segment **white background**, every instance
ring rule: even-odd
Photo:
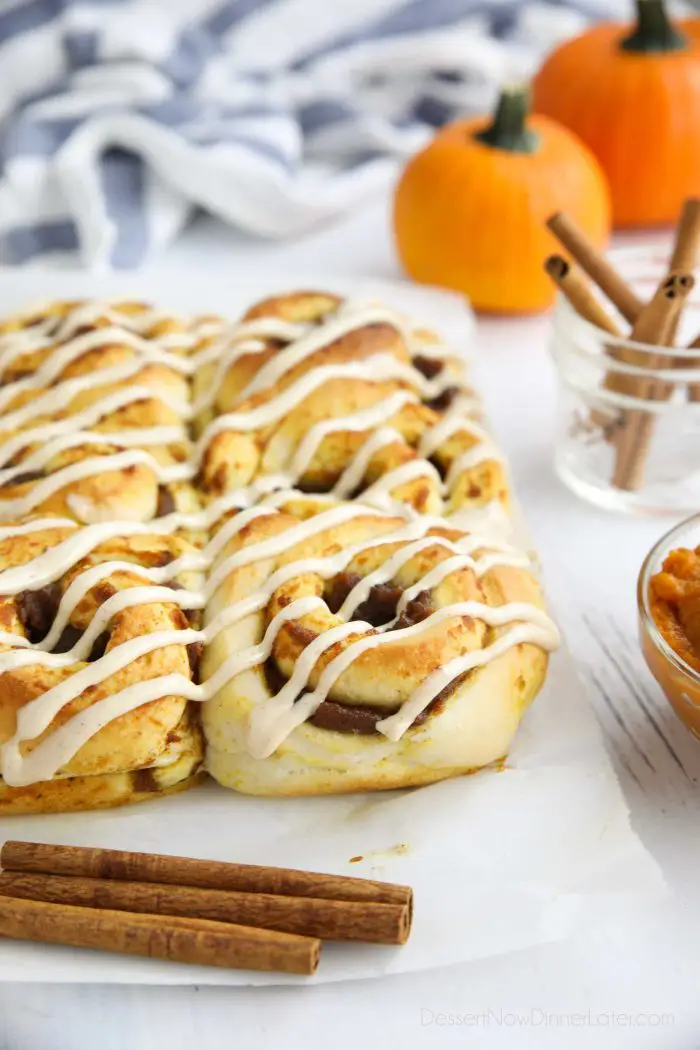
[[[605,933],[485,962],[414,975],[315,988],[209,989],[10,985],[0,988],[0,1050],[64,1050],[94,1046],[104,1050],[244,1048],[332,1045],[333,1050],[356,1050],[361,1039],[366,1046],[413,1047],[595,1047],[599,1050],[693,1047],[700,1029],[700,999],[697,992],[700,951],[698,788],[700,745],[677,723],[643,664],[636,640],[635,577],[647,549],[672,522],[617,517],[588,507],[566,491],[554,477],[551,466],[556,383],[547,350],[548,320],[482,320],[475,372],[497,434],[511,461],[516,487],[544,564],[551,601],[584,677],[632,811],[632,823],[664,868],[674,896],[664,907],[633,924],[611,926]],[[161,272],[234,274],[238,268],[287,270],[291,289],[296,270],[332,273],[381,277],[397,277],[384,208],[373,206],[339,226],[285,246],[245,240],[207,220],[200,223],[157,264]]]

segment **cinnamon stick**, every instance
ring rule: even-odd
[[[691,272],[696,269],[698,258],[698,249],[700,242],[700,198],[689,198],[684,203],[679,222],[677,228],[669,268],[669,273],[676,273]]]
[[[309,872],[299,870],[187,858],[165,855],[84,847],[13,841],[7,841],[0,852],[0,867],[6,870],[169,884],[323,899],[412,905],[412,891],[410,887],[353,877]]]
[[[545,270],[576,312],[584,319],[598,328],[618,338],[623,337],[619,327],[602,305],[593,291],[591,285],[581,269],[558,255],[551,255],[545,262]],[[601,428],[607,440],[614,440],[617,430],[623,419],[622,413],[592,408],[589,418],[594,426]],[[625,360],[625,348],[612,344],[605,347],[608,355],[615,360]],[[604,389],[611,389],[615,380],[615,372],[610,372],[605,375],[602,385]]]
[[[700,243],[700,198],[691,198],[685,202],[676,234],[675,242],[669,269],[673,271],[691,271],[697,268]],[[677,367],[688,368],[700,368],[700,358],[679,358],[677,360]],[[700,401],[700,383],[688,385],[688,400],[692,402]],[[689,349],[700,347],[700,335],[690,344]]]
[[[622,334],[618,326],[605,309],[596,296],[581,269],[570,263],[561,256],[556,254],[548,257],[545,263],[545,270],[577,313],[590,323],[614,336],[621,337]]]
[[[684,203],[675,233],[674,244],[669,265],[669,273],[675,273],[692,272],[696,269],[698,261],[698,249],[700,241],[700,198],[689,198]],[[680,360],[676,367],[695,367],[694,363]],[[672,343],[675,339],[680,314],[679,311],[674,327]]]
[[[685,275],[692,274],[696,267],[698,259],[698,248],[700,244],[700,197],[691,197],[684,203],[676,232],[669,267],[669,275],[678,274],[681,278]],[[635,377],[621,374],[611,374],[606,383],[607,388],[620,394],[638,395]],[[681,314],[682,298],[678,303],[670,321],[670,329],[664,335],[663,345],[670,346],[674,344]],[[649,368],[649,355],[637,352],[629,348],[616,358],[628,364],[639,364]],[[644,328],[638,329],[640,318],[638,315],[630,338],[640,342],[659,341],[646,339],[643,334]],[[671,396],[672,386],[665,386],[665,397]],[[682,365],[693,367],[692,361],[680,361]],[[635,335],[636,331],[641,331],[642,335]],[[673,368],[675,361],[668,366]],[[658,393],[663,393],[659,386]]]
[[[206,889],[195,887],[67,876],[21,873],[3,871],[0,875],[0,895],[67,905],[169,916],[187,917],[280,931],[323,939],[400,945],[405,943],[410,932],[411,918],[409,905],[335,900]]]
[[[694,277],[689,273],[668,275],[661,283],[653,298],[641,312],[632,332],[632,339],[637,342],[667,347],[673,337],[677,317],[685,299],[694,286]],[[618,439],[616,459],[612,482],[618,488],[631,491],[641,487],[651,440],[656,422],[653,413],[640,409],[633,409],[627,413],[625,425]],[[644,351],[644,366],[652,374],[648,377],[625,377],[632,382],[627,390],[631,395],[642,400],[652,401],[667,400],[674,386],[654,377],[654,371],[663,368],[666,358],[663,354],[655,355]]]
[[[557,212],[547,220],[547,226],[582,269],[605,294],[616,307],[625,319],[631,323],[635,322],[644,305],[608,260],[600,253],[579,228],[567,215]]]
[[[700,402],[700,382],[689,384],[687,396],[690,402]],[[679,367],[690,368],[696,368],[700,369],[700,356],[687,359],[681,359],[679,362]],[[698,335],[689,346],[689,349],[693,349],[700,348],[700,335]]]
[[[147,915],[64,905],[0,896],[0,936],[21,940],[81,947],[186,963],[235,969],[251,969],[309,975],[316,971],[320,953],[320,943],[317,939],[205,920]]]

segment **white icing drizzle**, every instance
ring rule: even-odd
[[[346,497],[359,487],[371,460],[380,449],[397,442],[402,443],[403,439],[401,434],[393,428],[384,427],[379,429],[368,437],[341,475],[332,490],[332,494],[339,498]]]
[[[152,397],[154,392],[148,388],[135,386],[125,390],[116,391],[95,403],[79,413],[66,419],[42,424],[34,428],[21,431],[4,442],[0,444],[0,464],[6,463],[24,448],[37,442],[45,442],[63,434],[84,432],[99,422],[102,417],[117,411],[137,401]],[[104,431],[104,443],[114,442],[120,433],[130,434],[132,430]],[[142,428],[147,437],[153,428]]]
[[[56,456],[69,449],[93,445],[115,445],[125,448],[136,446],[141,449],[145,447],[160,445],[183,439],[183,431],[178,427],[163,426],[150,428],[134,428],[117,432],[113,434],[84,431],[60,435],[24,459],[17,466],[0,470],[0,485],[6,484],[16,477],[26,472],[43,468]],[[105,469],[110,469],[108,461],[105,461]]]
[[[466,432],[480,441],[489,441],[489,435],[478,423],[468,417],[468,413],[474,410],[474,400],[466,397],[458,397],[441,419],[423,433],[418,446],[419,454],[427,458],[433,454],[442,444],[456,433]]]
[[[345,649],[323,669],[315,689],[295,701],[295,695],[280,693],[269,701],[254,708],[251,713],[249,748],[254,757],[265,758],[272,754],[293,730],[314,714],[338,678],[362,653],[390,644],[396,644],[417,636],[448,619],[462,616],[481,619],[490,626],[501,626],[519,620],[523,622],[515,640],[503,645],[504,638],[485,648],[472,652],[449,663],[441,672],[456,665],[460,669],[448,675],[433,673],[400,709],[401,721],[393,715],[377,723],[377,730],[397,740],[443,688],[465,670],[481,666],[519,642],[532,641],[546,650],[556,648],[559,634],[547,614],[530,603],[515,603],[494,607],[472,601],[449,605],[438,610],[419,623],[387,634],[372,634],[362,638]]]
[[[143,362],[135,360],[64,381],[40,394],[37,398],[3,416],[1,422],[4,430],[14,429],[37,417],[50,414],[65,408],[74,397],[97,386],[120,383],[130,379],[143,370]],[[146,386],[131,388],[131,401],[156,398],[168,406],[179,418],[186,419],[191,416],[191,408],[189,404],[171,399],[165,392]],[[127,391],[118,391],[123,394]]]
[[[365,506],[356,504],[342,504],[305,521],[293,526],[282,534],[268,538],[236,552],[217,565],[208,578],[206,587],[208,595],[213,595],[224,580],[235,570],[266,558],[274,558],[297,544],[333,527],[356,518],[379,515],[379,512]]]
[[[219,347],[216,354],[211,353],[211,358],[207,357],[207,361],[211,360],[217,362],[208,389],[199,395],[193,400],[192,411],[195,417],[212,407],[220,391],[221,385],[232,364],[237,360],[246,356],[261,354],[268,350],[264,342],[256,341],[239,343],[232,351],[227,353]],[[216,349],[212,347],[209,351]]]
[[[216,418],[199,439],[188,462],[163,466],[145,449],[187,440],[183,422],[211,406],[230,366],[245,355],[263,352],[271,338],[289,343],[262,366],[239,396],[240,401],[280,382],[305,359],[358,328],[371,324],[389,324],[411,345],[402,318],[378,306],[345,304],[333,317],[316,326],[263,317],[233,326],[210,320],[192,323],[183,331],[144,338],[156,324],[172,316],[155,310],[129,316],[98,303],[87,303],[25,331],[0,335],[0,370],[22,354],[46,348],[52,352],[32,376],[17,380],[0,392],[0,410],[20,393],[52,384],[70,364],[92,349],[120,344],[134,350],[135,359],[57,383],[2,419],[7,431],[64,408],[74,397],[94,387],[132,380],[149,363],[165,364],[184,376],[215,362],[208,388],[191,405],[174,401],[155,388],[138,385],[106,395],[81,412],[22,431],[0,444],[0,467],[29,444],[42,444],[19,465],[0,470],[0,484],[45,465],[66,449],[109,443],[124,451],[85,458],[42,479],[25,495],[0,502],[0,516],[23,516],[63,487],[90,476],[139,464],[147,466],[161,483],[192,478],[211,439],[224,432],[258,430],[273,425],[329,380],[351,378],[377,383],[398,381],[406,387],[355,413],[314,423],[292,454],[285,468],[192,514],[174,513],[155,522],[102,521],[79,528],[71,519],[48,517],[0,529],[0,540],[44,530],[71,528],[71,534],[27,563],[0,571],[0,594],[11,595],[55,582],[103,542],[121,537],[170,534],[179,528],[209,529],[233,508],[240,512],[223,524],[202,551],[186,553],[164,567],[148,569],[130,561],[110,560],[81,571],[63,594],[50,633],[38,644],[2,630],[0,642],[12,648],[0,654],[0,672],[33,664],[62,668],[83,660],[116,615],[145,603],[173,604],[183,609],[202,609],[230,574],[253,563],[275,559],[310,538],[358,517],[386,517],[381,508],[392,508],[391,492],[416,477],[430,477],[439,492],[448,491],[461,473],[496,454],[484,430],[463,414],[479,407],[475,399],[461,394],[444,417],[422,435],[418,453],[426,458],[454,433],[468,432],[478,442],[453,461],[444,486],[433,464],[414,458],[387,473],[365,491],[362,504],[335,505],[276,534],[255,541],[222,558],[229,542],[256,518],[277,513],[275,507],[304,496],[289,489],[306,472],[326,435],[337,432],[370,432],[334,487],[334,496],[344,496],[359,486],[376,451],[404,437],[386,424],[405,406],[462,382],[446,369],[432,381],[387,352],[363,360],[323,365],[301,376],[263,405]],[[364,651],[415,637],[453,617],[472,616],[494,627],[513,626],[484,649],[464,655],[430,676],[398,711],[378,723],[378,730],[395,741],[453,678],[526,640],[550,650],[557,644],[556,628],[537,606],[518,602],[495,608],[475,601],[450,604],[408,628],[383,633],[351,617],[376,583],[385,582],[423,550],[436,545],[451,553],[402,594],[395,619],[421,590],[435,588],[452,573],[468,568],[480,576],[498,565],[528,566],[528,557],[504,544],[471,534],[456,541],[429,534],[431,529],[455,527],[445,519],[423,517],[399,524],[393,515],[391,529],[328,556],[299,559],[275,569],[254,593],[224,608],[204,629],[164,630],[128,639],[21,708],[15,734],[0,749],[0,766],[6,783],[19,786],[54,777],[87,740],[118,716],[169,694],[200,702],[211,698],[235,676],[267,660],[284,624],[327,608],[320,597],[299,598],[280,610],[268,625],[260,643],[233,653],[202,686],[172,673],[131,685],[84,709],[23,756],[22,744],[40,737],[64,707],[90,686],[97,686],[145,655],[166,647],[213,641],[221,631],[264,609],[278,587],[305,573],[331,579],[363,551],[396,543],[405,543],[348,594],[334,624],[300,652],[292,676],[277,696],[253,709],[249,741],[252,754],[267,756],[324,701],[337,679]],[[51,652],[77,606],[97,582],[122,571],[148,582],[123,589],[103,602],[70,653]],[[104,417],[143,398],[159,398],[182,423],[102,432],[88,430]],[[173,590],[164,584],[184,572],[210,572],[200,590]],[[313,690],[302,696],[320,656],[341,641],[345,648],[325,666]],[[434,346],[411,348],[414,354],[442,359],[458,355]],[[75,333],[101,318],[109,325],[85,334]],[[72,508],[91,501],[73,494]],[[172,350],[193,351],[180,358]]]
[[[362,500],[370,505],[380,507],[388,510],[392,505],[391,492],[397,488],[419,477],[425,477],[431,479],[437,490],[441,493],[443,486],[442,480],[434,465],[427,460],[419,459],[413,459],[389,471],[383,475],[363,492]]]
[[[27,515],[33,508],[46,500],[57,491],[74,482],[110,469],[119,470],[142,464],[150,465],[155,462],[149,454],[139,449],[114,454],[108,457],[98,456],[79,461],[57,471],[47,477],[35,482],[31,491],[22,496],[2,501],[0,505],[0,513],[5,519]]]
[[[462,367],[466,365],[465,355],[460,349],[452,348],[440,342],[432,343],[419,343],[417,339],[413,339],[411,348],[412,356],[441,361],[449,359],[457,360]]]
[[[367,307],[365,310],[339,315],[292,343],[285,349],[280,351],[261,368],[240,394],[242,400],[259,391],[277,384],[288,372],[302,363],[309,357],[352,332],[369,325],[383,323],[389,323],[396,327],[398,320],[395,315],[383,308]]]
[[[362,361],[321,366],[302,376],[270,401],[250,410],[225,414],[214,420],[207,428],[198,443],[196,455],[200,460],[213,438],[226,431],[245,431],[258,430],[275,423],[288,414],[307,397],[329,381],[336,379],[357,379],[375,382],[394,381],[414,382],[415,371],[389,354],[376,354]]]
[[[163,364],[186,375],[192,373],[192,364],[188,359],[163,349],[153,341],[144,339],[122,327],[106,327],[85,333],[70,342],[57,346],[48,339],[42,349],[51,349],[50,356],[31,376],[16,382],[15,391],[22,389],[22,383],[29,383],[33,386],[48,386],[71,364],[88,352],[110,346],[126,347],[138,351],[141,362]],[[11,344],[0,352],[0,371],[4,371],[12,360],[26,352],[26,347],[18,350]]]
[[[191,405],[174,401],[149,387],[135,387],[109,394],[76,415],[17,433],[0,445],[0,464],[5,463],[30,443],[41,440],[49,444],[27,462],[4,474],[5,481],[48,463],[55,454],[80,444],[100,443],[100,439],[86,434],[84,442],[72,437],[108,415],[142,399],[158,396],[183,422],[211,405],[229,366],[244,354],[264,350],[268,339],[296,339],[266,362],[241,394],[240,399],[276,383],[307,357],[352,331],[370,324],[387,323],[408,339],[402,319],[382,307],[345,305],[333,318],[319,325],[297,325],[274,318],[261,318],[225,328],[218,326],[219,338],[190,357],[180,357],[164,349],[163,337],[145,340],[139,332],[146,332],[167,316],[156,310],[134,315],[122,315],[101,303],[82,304],[60,321],[50,318],[39,335],[22,332],[5,336],[0,354],[0,367],[26,348],[28,340],[51,345],[45,333],[52,330],[54,339],[68,338],[84,325],[106,317],[112,325],[81,334],[56,348],[33,376],[8,385],[0,394],[0,407],[22,391],[50,384],[69,364],[94,348],[121,343],[136,351],[136,359],[62,382],[5,416],[6,429],[27,425],[31,420],[53,412],[96,384],[121,383],[136,376],[149,361],[163,363],[189,375],[205,361],[218,360],[210,388]],[[191,461],[171,468],[155,468],[159,483],[193,479],[210,442],[223,431],[249,431],[271,426],[328,380],[348,377],[380,382],[390,380],[404,382],[430,396],[456,381],[451,374],[428,381],[416,370],[388,354],[377,354],[364,361],[322,366],[303,376],[269,402],[247,412],[232,412],[213,421],[197,443]],[[294,484],[310,464],[325,436],[334,432],[372,430],[418,397],[411,391],[398,391],[379,404],[349,416],[320,421],[307,433],[292,458],[289,468],[274,478],[277,486]],[[336,484],[334,494],[344,494],[358,486],[374,452],[393,439],[385,428],[370,435]],[[186,437],[174,427],[145,428],[140,441],[137,427],[113,434],[112,441],[118,447],[165,445]],[[423,437],[421,452],[461,425],[444,418]],[[64,475],[39,490],[51,494],[73,480],[81,480],[102,470],[95,459],[87,472]],[[97,521],[101,513],[82,495],[71,505],[84,521]],[[393,483],[377,481],[370,498],[387,507]],[[201,341],[203,329],[195,327],[177,344],[183,346]],[[19,514],[17,501],[4,502],[0,512],[5,517]],[[418,476],[416,466],[407,466],[397,476],[406,480]],[[118,469],[118,457],[103,469]],[[473,456],[459,462],[473,464]],[[433,473],[429,466],[422,473]]]
[[[460,476],[464,473],[485,462],[490,461],[500,462],[502,458],[500,452],[492,442],[486,441],[472,447],[454,459],[449,468],[444,483],[444,490],[449,493]]]
[[[331,433],[342,432],[360,432],[373,429],[394,416],[407,404],[416,402],[417,398],[408,391],[398,391],[385,399],[365,409],[343,417],[323,420],[311,427],[304,436],[294,452],[288,470],[290,484],[299,479],[307,470],[324,438]],[[352,462],[347,469],[353,466]]]
[[[490,619],[477,609],[474,613],[464,612],[460,615],[474,615],[482,619],[491,626],[502,626],[521,619],[523,620],[484,649],[476,650],[454,659],[432,673],[397,712],[378,722],[376,728],[392,741],[397,741],[428,706],[436,696],[458,676],[499,657],[517,645],[527,643],[536,645],[546,651],[551,651],[557,648],[560,642],[558,631],[543,612],[539,618],[533,614],[536,608],[525,603],[518,603],[519,609],[515,608],[516,603],[491,609]],[[449,612],[454,606],[441,611]]]
[[[54,517],[47,517],[45,518],[39,518],[20,524],[14,524],[10,526],[0,527],[0,542],[5,539],[14,539],[15,537],[49,529],[70,528],[74,529],[79,528],[73,519]]]
[[[397,614],[401,613],[409,602],[423,590],[435,587],[452,573],[465,568],[471,569],[478,578],[498,565],[507,565],[524,568],[530,566],[530,560],[526,555],[519,553],[509,554],[495,553],[483,555],[477,560],[461,552],[459,543],[454,543],[443,537],[428,536],[409,543],[384,562],[379,568],[365,576],[347,595],[337,615],[345,620],[350,619],[357,608],[366,600],[373,586],[389,581],[415,556],[424,550],[438,546],[455,553],[455,557],[445,559],[425,575],[413,586],[405,590],[397,606]]]
[[[192,700],[206,701],[234,676],[265,661],[283,624],[325,606],[321,598],[303,598],[289,604],[270,622],[262,642],[232,655],[203,686],[196,686],[183,676],[170,675],[131,686],[80,713],[72,735],[63,726],[54,744],[54,733],[27,756],[21,756],[21,744],[42,734],[61,709],[90,685],[98,685],[140,656],[169,645],[186,645],[196,640],[209,644],[223,629],[264,608],[275,590],[294,577],[313,572],[330,579],[363,550],[409,540],[413,544],[396,552],[368,582],[386,579],[420,550],[436,544],[458,551],[488,547],[488,540],[466,535],[456,543],[424,534],[435,525],[433,520],[415,521],[324,558],[312,558],[286,564],[271,574],[263,589],[225,609],[202,631],[188,630],[160,631],[124,642],[23,708],[14,737],[0,749],[6,783],[19,785],[53,777],[77,749],[116,715],[173,692]],[[134,605],[159,601],[176,603],[183,608],[202,608],[224,578],[237,569],[267,558],[272,559],[307,539],[351,519],[379,513],[357,505],[341,505],[239,550],[218,565],[201,592],[176,591],[160,586],[138,586],[118,592],[99,608],[89,628],[69,654],[49,653],[78,603],[99,580],[118,571],[132,572],[158,583],[184,570],[206,568],[235,534],[259,516],[276,513],[272,507],[252,506],[227,522],[202,552],[187,554],[162,569],[145,569],[131,562],[107,562],[86,570],[77,577],[63,595],[52,630],[43,642],[32,646],[14,639],[15,649],[0,655],[0,671],[35,663],[61,668],[83,658],[115,614]],[[319,655],[336,642],[357,634],[361,637],[327,666],[312,695],[299,701],[306,708],[322,702],[336,677],[362,652],[389,641],[398,641],[403,633],[363,636],[373,628],[361,621],[342,622],[321,635],[300,655],[292,678],[262,714],[255,714],[251,730],[251,748],[272,753],[299,715],[294,698],[308,680]],[[150,527],[112,524],[81,529],[28,564],[0,573],[0,590],[13,594],[31,580],[37,587],[56,578],[98,544],[117,535],[146,533]],[[424,630],[451,615],[478,616],[489,624],[523,618],[535,626],[550,625],[547,645],[557,644],[549,620],[534,606],[502,606],[499,613],[480,602],[450,605],[414,627]],[[470,565],[480,574],[497,564],[525,564],[525,556],[490,552],[475,560],[463,553],[449,561],[453,570]],[[414,586],[420,589],[449,570],[440,565]],[[44,526],[62,528],[62,519],[46,519]],[[363,597],[351,592],[354,608]],[[325,673],[335,667],[335,676]]]

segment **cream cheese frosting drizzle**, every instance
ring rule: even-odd
[[[161,631],[126,640],[22,708],[14,736],[0,750],[5,782],[18,786],[54,776],[83,742],[120,713],[172,693],[201,702],[211,699],[228,680],[265,661],[283,624],[326,606],[321,598],[298,599],[283,609],[268,625],[262,643],[233,653],[206,683],[198,686],[183,676],[163,676],[130,686],[82,711],[28,755],[22,754],[22,744],[42,734],[63,707],[88,687],[98,685],[141,656],[170,645],[210,644],[222,630],[263,609],[276,589],[292,578],[311,572],[330,579],[363,550],[409,541],[409,547],[401,549],[349,595],[334,624],[301,653],[291,679],[277,696],[252,713],[250,747],[254,754],[269,754],[324,700],[336,679],[364,651],[414,635],[452,617],[473,616],[491,625],[516,623],[511,637],[553,649],[557,642],[556,628],[537,606],[515,602],[495,608],[479,602],[457,603],[441,609],[415,627],[384,634],[351,617],[369,584],[389,577],[421,550],[437,544],[457,554],[429,572],[411,590],[435,584],[457,568],[473,567],[479,576],[497,564],[527,565],[528,558],[514,550],[490,551],[488,539],[467,534],[455,542],[425,534],[435,527],[433,519],[402,524],[374,509],[355,504],[335,506],[275,535],[245,546],[218,562],[229,540],[257,517],[277,513],[273,507],[251,506],[223,525],[224,540],[217,533],[203,551],[189,553],[162,569],[146,569],[129,562],[113,561],[88,568],[74,579],[61,600],[54,625],[43,642],[32,645],[14,638],[15,649],[0,654],[0,672],[34,663],[62,667],[82,659],[115,614],[135,605],[169,601],[185,609],[201,609],[231,572],[261,560],[274,559],[312,537],[358,517],[387,520],[387,531],[332,555],[294,561],[275,570],[256,593],[224,609],[203,629]],[[0,573],[0,592],[7,594],[54,581],[100,543],[120,535],[147,534],[150,526],[110,524],[78,528],[63,519],[43,519],[44,528],[74,527],[71,535],[30,562]],[[99,607],[92,623],[69,653],[58,654],[49,652],[77,604],[101,578],[123,569],[153,582],[118,592]],[[215,564],[201,590],[172,591],[161,583],[184,570],[200,571]],[[308,682],[319,655],[337,642],[349,640],[349,646],[325,668],[312,692],[295,701]],[[502,650],[502,644],[471,655],[478,667]],[[394,733],[399,722],[386,719],[388,732]],[[486,552],[475,559],[469,553],[481,549]],[[415,714],[398,734],[411,725]],[[11,642],[5,633],[0,641]]]
[[[388,632],[413,598],[466,568],[481,576],[500,565],[528,568],[529,558],[512,547],[487,536],[465,534],[454,540],[433,532],[455,527],[442,517],[411,518],[410,508],[397,509],[391,493],[413,479],[425,476],[439,493],[447,494],[463,472],[499,455],[481,424],[467,417],[480,409],[465,383],[459,355],[438,344],[421,345],[400,316],[375,304],[346,304],[319,324],[296,324],[266,317],[231,325],[209,318],[153,336],[153,329],[173,316],[154,309],[130,314],[102,303],[87,303],[26,329],[0,335],[0,373],[25,353],[50,351],[31,377],[23,376],[0,389],[0,410],[35,389],[38,396],[8,411],[0,423],[3,431],[28,427],[0,442],[0,485],[50,464],[56,455],[84,446],[113,445],[118,451],[86,457],[36,481],[29,492],[0,501],[0,518],[24,516],[60,489],[96,474],[143,465],[163,484],[193,478],[210,443],[225,432],[253,432],[275,425],[327,382],[343,378],[401,385],[364,409],[314,423],[296,447],[276,462],[274,443],[265,455],[272,471],[247,488],[226,494],[201,512],[171,514],[154,522],[105,521],[79,526],[72,519],[50,516],[0,528],[0,540],[47,530],[69,530],[57,543],[25,564],[0,571],[0,594],[8,596],[56,582],[105,541],[142,535],[168,535],[184,528],[209,530],[234,509],[201,551],[189,551],[162,568],[148,568],[116,558],[82,570],[65,589],[48,635],[39,643],[1,631],[0,674],[35,664],[58,668],[84,663],[98,637],[119,614],[143,604],[173,604],[184,610],[204,609],[230,575],[258,562],[271,561],[270,573],[254,593],[227,605],[202,628],[163,630],[122,641],[21,708],[14,735],[0,749],[0,770],[7,784],[19,786],[55,777],[86,741],[116,717],[169,694],[204,703],[238,675],[264,664],[285,624],[323,611],[332,624],[300,652],[291,676],[278,694],[252,710],[248,745],[252,755],[268,756],[326,700],[338,679],[363,652],[416,637],[452,618],[470,616],[500,630],[492,643],[453,661],[428,677],[400,709],[378,723],[378,731],[396,741],[451,680],[525,641],[551,650],[557,643],[557,629],[537,605],[513,602],[497,607],[474,601],[445,605],[416,625]],[[270,620],[260,641],[230,654],[203,685],[180,674],[167,674],[130,685],[83,709],[27,752],[23,746],[38,739],[62,710],[86,688],[98,686],[138,659],[166,647],[212,642],[224,631],[263,611],[279,587],[306,573],[329,581],[364,551],[387,546],[386,560],[351,590],[334,618],[320,596],[294,599]],[[310,467],[325,437],[338,432],[368,433],[330,493],[328,510],[227,553],[228,543],[256,518],[277,514],[276,506],[307,497],[291,488]],[[395,421],[407,407],[438,396],[450,386],[461,390],[448,411],[421,435],[418,456],[387,472],[364,491],[362,504],[336,505],[331,498],[349,495],[361,485],[374,454],[395,441],[405,443]],[[244,356],[262,354],[273,340],[286,344],[267,359],[237,396],[237,404],[280,384],[282,388],[261,404],[234,410],[208,424],[185,463],[161,463],[150,450],[188,439],[187,423],[213,406],[229,369]],[[431,547],[443,548],[448,554],[402,594],[394,621],[380,629],[352,618],[375,584],[391,580],[412,558]],[[364,359],[316,365],[311,372],[294,374],[307,359],[361,327],[391,325],[408,349],[407,359],[380,351]],[[307,540],[362,517],[386,524],[388,528],[332,554],[293,560],[276,568],[276,560]],[[92,621],[68,653],[52,652],[77,606],[98,582],[118,572],[134,573],[139,582],[112,595],[98,607]],[[179,421],[169,425],[99,431],[90,429],[128,405],[155,397],[164,403]],[[148,365],[164,365],[187,380],[213,364],[204,389],[190,402],[180,402],[163,390],[138,381]],[[131,349],[134,358],[75,377],[62,379],[64,371],[87,352],[114,345]],[[475,442],[451,460],[444,483],[428,458],[460,432]],[[109,392],[73,415],[38,423],[92,389],[132,381],[126,389]],[[445,366],[434,378],[426,378],[408,359],[419,356],[435,359]],[[167,582],[188,571],[204,581],[176,591]],[[340,642],[342,649],[314,678],[318,658]],[[19,465],[7,466],[20,451],[40,443]],[[98,322],[104,326],[86,333],[81,329]]]
[[[228,369],[242,356],[263,352],[271,339],[288,343],[267,360],[237,397],[238,401],[277,384],[307,359],[355,330],[382,323],[394,328],[410,349],[415,342],[403,317],[376,304],[347,303],[320,324],[295,324],[270,316],[230,325],[207,320],[184,331],[145,336],[169,315],[157,310],[128,314],[103,303],[80,303],[63,318],[49,318],[44,324],[0,336],[0,370],[31,349],[46,348],[52,352],[33,374],[10,383],[0,390],[0,409],[11,404],[17,395],[37,390],[37,396],[4,414],[2,429],[26,428],[0,443],[0,466],[34,442],[46,443],[45,450],[26,461],[4,474],[5,484],[28,470],[40,469],[65,449],[100,443],[97,437],[78,435],[131,404],[156,397],[182,422],[178,425],[145,428],[140,441],[137,427],[105,431],[104,443],[121,448],[166,446],[187,439],[185,424],[211,406]],[[354,378],[376,383],[399,382],[408,387],[361,411],[317,423],[307,433],[286,467],[274,475],[278,485],[293,485],[312,462],[325,436],[338,432],[367,430],[368,436],[343,473],[333,491],[340,496],[358,487],[374,453],[393,440],[404,441],[399,432],[383,425],[410,403],[437,395],[448,386],[463,385],[461,375],[447,369],[435,379],[427,379],[410,364],[390,354],[377,353],[364,360],[318,366],[260,406],[249,410],[228,412],[211,422],[195,445],[191,459],[167,470],[150,460],[159,484],[194,479],[210,443],[225,431],[252,432],[274,425],[322,386],[333,379]],[[452,411],[423,434],[418,450],[420,457],[428,456],[448,437],[462,430],[478,440],[473,453],[459,460],[460,470],[450,467],[448,490],[461,471],[498,455],[478,425],[465,420],[465,412],[473,410],[473,399],[462,393]],[[211,362],[216,362],[213,378],[192,404],[175,400],[164,389],[138,384],[139,375],[148,364],[162,364],[187,377]],[[0,518],[25,513],[63,487],[106,470],[121,470],[126,462],[118,452],[94,458],[85,472],[57,473],[56,481],[41,488],[42,498],[21,503],[0,500]],[[94,370],[89,374],[61,380],[62,372],[86,353],[109,346],[123,346],[134,352],[134,359]],[[135,380],[127,389],[110,392],[76,414],[30,427],[32,422],[62,410],[76,397],[95,388]],[[396,475],[394,488],[424,472],[438,482],[432,467],[407,466]],[[378,506],[388,506],[392,485],[380,479],[371,490]],[[439,345],[415,348],[424,356],[438,358]],[[97,321],[109,323],[86,333],[82,327]],[[442,358],[459,361],[459,356],[444,349]],[[184,356],[173,349],[196,351]],[[200,346],[211,335],[210,344]]]

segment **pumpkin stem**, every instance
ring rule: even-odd
[[[526,121],[530,106],[529,91],[525,85],[517,85],[504,87],[499,98],[492,121],[486,128],[474,134],[475,139],[494,148],[519,153],[534,153],[540,141],[538,135],[527,128]]]
[[[662,53],[682,50],[687,47],[687,38],[675,26],[668,17],[664,0],[636,0],[637,14],[637,23],[632,33],[621,41],[620,46],[622,50],[635,53]]]

